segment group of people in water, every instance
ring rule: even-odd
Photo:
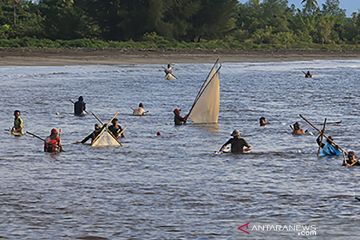
[[[316,141],[320,149],[320,153],[319,156],[339,156],[343,154],[347,155],[347,158],[344,159],[343,166],[353,166],[360,165],[360,162],[356,158],[355,152],[351,151],[347,152],[346,150],[342,149],[334,142],[332,137],[330,136],[327,137],[325,143],[322,141],[324,134],[322,130],[316,140]],[[218,152],[222,152],[225,150],[226,146],[231,145],[230,152],[233,153],[247,153],[251,151],[251,145],[248,144],[245,139],[241,138],[239,130],[235,129],[231,134],[232,138],[227,141],[220,149]],[[186,123],[188,116],[189,115],[181,116],[181,108],[175,108],[173,112],[174,114],[174,121],[175,125],[182,125]],[[299,122],[295,122],[291,127],[293,135],[303,135],[309,131],[302,129]],[[259,122],[260,127],[266,126],[270,122],[264,117],[260,117]]]
[[[62,147],[61,142],[59,129],[54,128],[50,130],[50,135],[44,139],[41,138],[29,132],[26,132],[44,141],[44,151],[47,152],[51,152],[53,153],[62,151]],[[21,117],[21,114],[19,110],[15,110],[14,113],[14,125],[11,130],[11,134],[15,136],[21,136],[25,134],[24,127],[24,122]]]
[[[323,130],[321,130],[316,140],[319,147],[319,152],[318,156],[322,157],[327,156],[339,156],[344,155],[344,159],[342,166],[352,167],[353,166],[359,166],[360,164],[359,160],[356,159],[355,151],[347,151],[336,144],[331,136],[326,137],[326,142],[322,142],[325,135]],[[240,137],[240,131],[236,129],[231,133],[232,138],[227,141],[220,149],[218,152],[223,152],[227,145],[231,145],[231,150],[230,148],[231,153],[247,153],[251,151],[251,145],[248,144],[246,140]],[[295,122],[291,127],[293,135],[305,135],[308,131],[301,128],[299,122]],[[259,122],[260,127],[266,126],[270,122],[264,117],[260,117]]]
[[[343,162],[343,166],[351,167],[352,166],[360,165],[353,151],[347,151],[343,149],[336,144],[331,136],[326,137],[326,141],[323,143],[324,132],[320,131],[319,135],[316,140],[319,147],[319,156],[341,156],[342,154],[347,155]],[[107,127],[110,132],[116,139],[125,137],[124,132],[125,129],[120,126],[117,118],[112,118],[110,127],[105,124],[102,125],[98,123],[95,124],[93,132],[84,138],[82,141],[76,142],[84,144],[89,140],[93,141],[101,133],[102,129]],[[231,134],[232,138],[227,141],[220,149],[219,152],[222,152],[229,145],[231,145],[230,152],[233,153],[247,153],[251,151],[251,145],[249,145],[245,139],[240,137],[241,135],[239,130],[235,129]],[[52,128],[50,134],[44,141],[44,151],[53,153],[62,151],[61,139],[59,130]],[[21,117],[21,114],[19,110],[14,110],[14,125],[11,130],[11,133],[15,135],[24,135],[24,122]],[[81,95],[74,104],[74,116],[84,116],[86,112],[86,103]],[[176,126],[185,124],[189,115],[181,116],[181,109],[176,107],[173,111],[174,115],[174,123]],[[299,122],[295,122],[291,127],[293,135],[303,135],[307,133],[307,130],[302,129]],[[143,116],[146,114],[143,103],[139,103],[139,107],[133,110],[133,116]],[[269,124],[269,121],[264,117],[259,118],[259,127],[263,127]],[[156,135],[160,135],[158,131]]]
[[[326,137],[326,141],[322,142],[324,135],[324,131],[322,130],[316,140],[319,147],[319,156],[334,156],[347,155],[343,162],[343,166],[351,166],[360,165],[353,151],[347,151],[338,146],[333,140],[331,136]],[[116,139],[125,137],[124,132],[125,129],[120,126],[117,118],[113,118],[111,121],[111,125],[96,123],[92,132],[81,141],[75,142],[84,144],[91,139],[91,144],[97,138],[104,128],[107,128],[112,136]],[[231,145],[230,150],[231,153],[247,153],[251,151],[251,145],[249,145],[245,139],[240,137],[240,131],[236,129],[231,133],[232,138],[222,145],[219,152],[223,152],[228,145]],[[61,152],[62,148],[60,136],[61,131],[54,128],[51,131],[49,136],[45,139],[40,139],[44,141],[44,152]],[[20,136],[24,134],[24,123],[20,115],[21,115],[20,110],[14,110],[14,125],[11,130],[11,133],[16,136]],[[86,105],[82,96],[80,96],[76,102],[72,101],[74,105],[74,116],[83,116],[87,114]],[[176,107],[173,111],[174,115],[174,123],[176,126],[186,124],[189,115],[181,116],[181,109]],[[305,135],[308,131],[301,128],[299,122],[295,122],[291,127],[293,135]],[[148,112],[145,111],[143,103],[139,103],[138,107],[133,110],[133,116],[143,116]],[[265,126],[270,123],[264,116],[259,119],[260,128]],[[173,68],[169,63],[164,70],[165,74],[173,74]],[[305,78],[312,77],[312,75],[308,70],[305,74]],[[37,137],[36,135],[28,132],[30,134]],[[157,132],[158,137],[161,132]]]
[[[98,123],[96,123],[94,127],[94,131],[86,137],[81,141],[76,143],[85,143],[89,140],[91,139],[91,144],[101,132],[103,128],[107,127],[111,134],[117,139],[121,137],[121,138],[125,138],[124,131],[124,130],[119,123],[117,118],[113,118],[111,121],[111,125],[107,126],[107,124],[103,124],[102,126]],[[82,96],[78,97],[78,101],[74,103],[74,115],[77,116],[83,116],[87,113],[86,108],[86,104]],[[138,108],[134,109],[133,110],[133,115],[138,116],[142,116],[145,114],[144,105],[140,103]]]
[[[113,118],[111,121],[111,125],[107,126],[107,124],[101,125],[97,123],[93,132],[87,136],[81,141],[75,143],[86,143],[90,138],[92,143],[97,136],[98,136],[103,128],[107,127],[111,134],[117,139],[121,137],[125,137],[124,130],[120,125],[117,118]],[[54,128],[50,130],[50,135],[44,139],[32,133],[28,132],[27,133],[38,138],[44,142],[44,152],[57,153],[62,151],[61,139],[60,136],[61,133],[58,129]],[[11,130],[11,134],[17,136],[21,136],[25,134],[24,127],[24,122],[22,118],[19,110],[14,110],[14,125]],[[86,103],[81,95],[74,104],[74,116],[85,116],[87,112],[86,111]],[[138,108],[134,109],[133,114],[137,116],[143,116],[145,112],[144,107],[142,103],[140,103]]]
[[[348,167],[360,165],[360,162],[356,159],[355,152],[351,151],[347,151],[335,143],[332,137],[333,136],[327,136],[325,142],[323,142],[323,139],[325,135],[324,130],[319,131],[319,135],[316,139],[316,141],[319,147],[318,156],[322,157],[327,156],[336,156],[347,155],[347,159],[345,156],[342,166],[348,166]],[[291,127],[293,136],[294,135],[303,135],[307,133],[308,131],[301,128],[299,122],[295,122]]]

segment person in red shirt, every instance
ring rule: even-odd
[[[57,129],[53,128],[51,131],[51,132],[50,136],[47,137],[44,142],[44,151],[47,152],[55,153],[56,152],[61,152],[62,150],[61,140]]]

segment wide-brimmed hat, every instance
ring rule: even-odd
[[[240,135],[240,131],[235,129],[231,134],[231,136],[235,137],[239,137]]]

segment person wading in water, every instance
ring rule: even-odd
[[[251,146],[246,142],[246,140],[240,137],[240,131],[238,130],[234,130],[231,135],[234,138],[229,139],[220,149],[219,152],[222,152],[225,148],[227,145],[231,144],[231,153],[245,153],[250,151],[251,150]]]

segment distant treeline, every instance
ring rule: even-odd
[[[302,9],[298,9],[293,5],[289,7],[287,0],[250,0],[244,4],[240,3],[236,0],[41,0],[37,1],[21,0],[0,0],[0,47],[93,47],[97,48],[142,47],[173,47],[186,48],[190,46],[211,46],[223,48],[251,48],[264,45],[273,46],[277,48],[307,48],[311,47],[344,45],[348,46],[360,44],[360,12],[352,13],[351,17],[347,17],[344,10],[339,7],[339,0],[328,0],[320,7],[316,0],[299,0],[302,4]]]

